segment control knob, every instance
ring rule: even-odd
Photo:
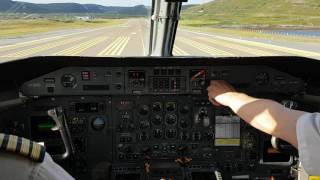
[[[75,76],[71,74],[66,74],[62,76],[61,81],[62,86],[66,88],[75,88],[77,85],[77,81]]]
[[[152,123],[155,125],[161,125],[162,121],[162,117],[159,115],[154,115],[152,119]]]
[[[172,102],[171,103],[167,103],[166,106],[166,110],[169,112],[175,111],[176,109],[176,104]]]
[[[175,124],[177,120],[177,116],[173,114],[169,114],[166,119],[166,123],[170,125],[174,125]]]
[[[152,110],[155,112],[160,112],[162,109],[162,104],[159,102],[157,102],[152,105]]]
[[[149,112],[149,107],[147,105],[143,105],[140,107],[139,114],[145,116],[143,115],[147,115]]]

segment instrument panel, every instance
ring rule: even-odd
[[[227,107],[215,107],[208,101],[206,89],[211,80],[227,80],[239,90],[260,97],[268,97],[280,101],[293,95],[304,91],[305,85],[303,80],[267,66],[256,65],[238,66],[151,66],[84,67],[65,67],[43,75],[26,82],[21,86],[22,95],[36,99],[27,105],[28,118],[30,130],[30,138],[45,143],[48,152],[52,154],[63,152],[63,145],[58,134],[50,132],[50,128],[55,124],[46,115],[47,110],[59,106],[64,109],[75,150],[74,156],[59,163],[77,179],[109,179],[116,180],[135,179],[139,180],[146,179],[216,179],[215,172],[220,171],[224,179],[263,179],[273,177],[281,179],[292,179],[291,167],[295,165],[295,160],[294,156],[272,150],[269,136],[258,131],[246,124]]]
[[[224,179],[294,179],[297,166],[297,153],[295,149],[281,141],[281,149],[275,149],[271,142],[271,137],[253,128],[242,120],[228,108],[213,106],[208,100],[206,89],[211,80],[227,80],[239,91],[256,97],[272,99],[287,107],[316,113],[320,110],[316,98],[319,94],[318,66],[319,62],[297,57],[214,58],[108,58],[86,57],[36,57],[28,59],[1,64],[0,69],[0,79],[2,83],[0,90],[0,131],[28,138],[43,143],[56,162],[77,179],[84,180],[147,180],[172,179],[183,180]],[[66,144],[58,131],[53,131],[56,127],[56,118],[49,113],[54,109],[65,120],[72,146],[70,153],[66,157]],[[16,67],[24,67],[17,74]],[[16,100],[18,94],[24,101]],[[35,67],[40,67],[35,71],[29,70]],[[4,108],[4,103],[11,106]]]
[[[301,91],[304,87],[303,82],[299,79],[291,76],[287,74],[265,66],[219,66],[211,67],[193,66],[191,67],[185,66],[167,67],[116,67],[112,68],[96,67],[71,67],[63,68],[35,79],[27,82],[23,84],[22,89],[23,94],[30,96],[80,95],[148,95],[171,94],[176,95],[181,94],[204,94],[210,80],[219,79],[226,80],[231,83],[237,88],[247,92],[272,93],[281,93],[283,92],[292,93]]]

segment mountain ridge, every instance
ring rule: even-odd
[[[139,5],[131,7],[111,6],[106,6],[94,4],[90,4],[68,3],[57,3],[39,4],[23,2],[18,1],[6,0],[0,0],[0,12],[5,13],[95,13],[114,14],[137,15],[148,15],[148,9],[143,5]]]

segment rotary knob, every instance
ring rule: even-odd
[[[171,115],[168,115],[166,119],[166,123],[170,125],[174,125],[177,121],[177,116],[173,114],[169,114]]]
[[[61,79],[61,83],[63,87],[68,88],[75,88],[77,85],[77,81],[75,76],[71,74],[66,74],[62,76]]]
[[[139,114],[145,116],[143,115],[147,115],[149,112],[149,107],[147,105],[143,105],[140,107]]]
[[[157,102],[152,105],[152,110],[155,112],[160,112],[162,109],[162,104],[159,102]]]
[[[155,125],[161,125],[162,123],[162,117],[159,115],[154,115],[152,119],[152,123]]]
[[[172,102],[171,103],[167,103],[166,106],[166,110],[169,112],[175,111],[176,109],[176,104]]]

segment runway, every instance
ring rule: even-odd
[[[0,39],[0,62],[17,59],[35,56],[99,56],[103,57],[114,56],[144,56],[148,54],[147,50],[149,38],[148,33],[149,28],[145,19],[131,19],[125,24],[92,29],[63,30],[36,35],[6,39]],[[178,29],[173,55],[178,56],[205,56],[216,57],[239,56],[302,56],[320,59],[320,47],[319,43],[288,42],[273,40],[266,40],[251,38],[236,37],[231,35],[225,35],[221,34],[197,32],[184,29]]]

